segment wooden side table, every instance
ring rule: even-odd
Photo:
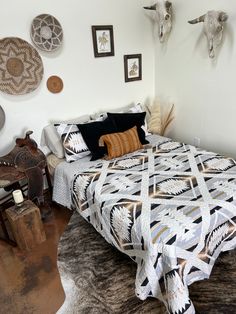
[[[30,200],[25,200],[23,205],[29,207],[22,212],[23,213],[19,213],[15,210],[15,206],[11,207],[6,210],[6,214],[12,230],[15,240],[17,244],[20,249],[29,251],[37,245],[45,241],[46,237],[41,219],[40,211],[38,207]]]

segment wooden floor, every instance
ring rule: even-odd
[[[54,205],[52,207],[52,214],[46,220],[44,224],[47,240],[29,253],[25,253],[16,248],[12,247],[0,240],[0,314],[54,314],[60,307],[64,301],[64,292],[62,288],[59,275],[57,269],[57,247],[59,239],[65,228],[70,218],[70,211]]]

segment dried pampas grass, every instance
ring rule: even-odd
[[[151,107],[147,107],[151,117],[150,118],[148,126],[148,131],[152,133],[157,134],[164,136],[168,128],[173,121],[174,119],[174,114],[173,116],[174,108],[174,104],[172,104],[171,108],[164,115],[163,113],[160,102],[156,101],[155,101],[153,105]]]
[[[162,131],[161,111],[161,107],[159,102],[155,102],[150,109],[148,106],[148,110],[150,114],[150,117],[148,125],[148,131],[155,134],[160,134]]]
[[[161,135],[164,135],[167,129],[174,119],[173,113],[174,109],[174,104],[172,104],[171,109],[170,109],[168,114],[165,114],[167,115],[163,118],[162,122],[162,126]]]

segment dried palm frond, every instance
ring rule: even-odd
[[[164,135],[168,127],[174,119],[173,113],[174,109],[174,104],[172,104],[171,109],[170,109],[168,114],[162,119],[162,125],[161,134],[159,135]]]

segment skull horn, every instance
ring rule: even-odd
[[[144,9],[149,10],[156,10],[156,4],[154,4],[154,5],[146,7],[143,7]]]
[[[168,11],[171,10],[172,6],[172,3],[168,1],[164,2],[166,3],[166,8]]]
[[[188,21],[188,23],[192,24],[196,24],[202,22],[204,22],[206,14],[203,15],[195,19]]]
[[[219,21],[222,22],[226,22],[228,20],[228,16],[225,12],[221,11],[219,15]]]

